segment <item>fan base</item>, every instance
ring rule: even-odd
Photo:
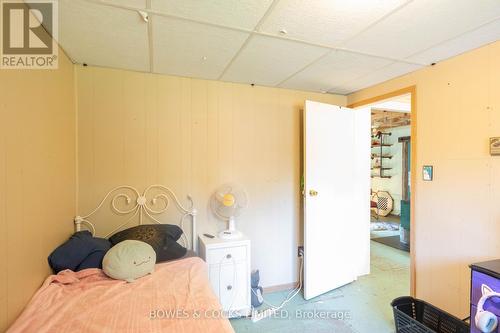
[[[219,238],[224,239],[237,239],[242,237],[242,233],[236,230],[225,230],[219,233]]]

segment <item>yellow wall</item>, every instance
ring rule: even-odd
[[[228,83],[91,67],[77,66],[78,121],[79,213],[88,212],[110,188],[126,183],[141,188],[156,182],[169,186],[181,197],[192,194],[199,212],[199,232],[215,232],[225,227],[209,214],[209,197],[217,186],[229,181],[240,183],[249,193],[250,206],[238,220],[238,227],[252,239],[252,267],[261,269],[262,285],[273,286],[296,281],[296,249],[299,237],[299,205],[301,109],[305,100],[312,99],[345,106],[347,97]]]
[[[125,183],[140,187],[159,182],[170,186],[183,197],[192,194],[200,211],[199,232],[213,232],[223,227],[208,212],[208,197],[218,184],[228,181],[235,181],[244,185],[249,194],[251,206],[239,220],[239,227],[253,239],[252,266],[261,269],[263,286],[293,282],[296,277],[295,249],[300,235],[300,196],[298,187],[300,175],[300,110],[306,98],[345,106],[345,97],[98,68],[77,66],[75,79],[72,64],[65,58],[60,56],[60,69],[56,71],[0,71],[0,229],[0,248],[6,259],[0,277],[0,330],[18,314],[49,271],[46,262],[46,255],[72,232],[71,218],[75,212],[75,191],[81,213],[89,210],[108,188]],[[439,64],[350,95],[347,102],[352,103],[410,85],[417,84],[418,138],[417,171],[426,163],[435,166],[435,181],[423,183],[419,174],[412,190],[416,197],[415,232],[416,242],[417,295],[463,317],[468,311],[469,263],[500,256],[500,244],[497,239],[500,230],[500,158],[488,156],[488,137],[500,135],[500,43],[495,43]],[[77,97],[78,125],[78,155],[75,157],[75,93]],[[75,163],[77,159],[79,188],[75,190]]]
[[[489,137],[500,135],[500,41],[438,64],[349,95],[347,100],[350,104],[416,84],[417,108],[417,181],[412,190],[416,202],[414,227],[415,233],[416,285],[417,297],[425,299],[464,318],[468,313],[470,272],[468,267],[470,263],[500,257],[500,157],[490,157],[488,149]],[[423,182],[421,178],[422,165],[434,165],[434,182]]]
[[[72,231],[72,220],[75,210],[76,173],[75,164],[75,132],[74,73],[73,65],[60,50],[58,70],[0,70],[0,252],[2,256],[2,268],[0,272],[0,331],[4,331],[6,327],[19,313],[49,273],[47,257],[54,247],[67,238]]]

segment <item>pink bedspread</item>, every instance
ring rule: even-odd
[[[213,333],[234,332],[228,320],[220,315],[220,305],[209,284],[205,264],[201,259],[194,257],[156,265],[154,273],[130,283],[109,278],[99,269],[87,269],[77,272],[67,270],[48,277],[21,315],[9,329],[8,333],[21,332],[51,333],[66,332],[94,332],[98,333],[115,332],[119,333],[134,332],[146,333],[167,332],[194,332]]]

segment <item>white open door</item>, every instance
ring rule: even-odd
[[[369,273],[369,257],[370,189],[371,119],[370,110],[355,110],[306,100],[304,115],[304,244],[304,298],[309,299],[354,281],[358,276]]]

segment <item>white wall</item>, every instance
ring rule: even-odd
[[[394,211],[390,214],[400,215],[400,211],[402,196],[402,163],[403,159],[402,152],[402,143],[398,143],[398,138],[401,137],[410,136],[411,129],[410,125],[389,129],[385,132],[391,132],[392,136],[385,136],[384,142],[392,144],[392,146],[383,148],[384,153],[392,155],[393,159],[384,159],[383,163],[384,167],[389,167],[393,169],[385,171],[384,175],[391,175],[393,178],[372,178],[372,191],[388,191],[394,199]],[[371,152],[379,154],[379,148],[373,148]],[[379,170],[373,170],[372,172],[374,173]]]

